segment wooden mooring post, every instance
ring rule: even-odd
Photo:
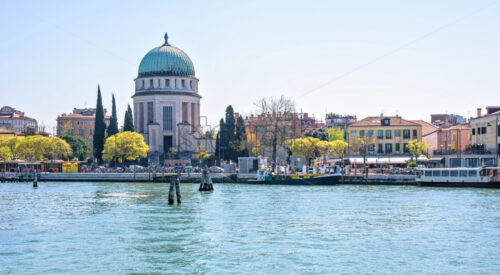
[[[173,204],[174,202],[174,190],[177,197],[177,203],[180,204],[181,202],[180,183],[180,172],[177,176],[173,176],[171,177],[171,181],[169,193],[169,197],[168,198],[169,204]]]
[[[203,169],[199,191],[213,191],[213,186],[211,178],[208,172],[208,169]]]

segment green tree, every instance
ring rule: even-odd
[[[311,160],[318,157],[323,155],[327,152],[329,148],[329,144],[325,141],[321,141],[320,139],[311,137],[302,138],[293,140],[290,149],[293,155],[303,157],[307,159],[310,166]]]
[[[132,161],[136,160],[141,157],[145,159],[149,150],[149,146],[144,142],[144,137],[136,132],[128,132],[118,133],[117,134],[107,138],[104,147],[102,154],[104,160],[111,161],[116,158],[121,164],[125,161],[123,160]]]
[[[100,88],[98,85],[98,93],[97,98],[96,111],[94,127],[95,126],[93,139],[94,155],[98,162],[102,161],[102,152],[104,148],[105,136],[106,126],[104,118],[104,110],[103,108]]]
[[[112,94],[112,113],[110,119],[110,123],[107,129],[107,136],[111,136],[116,134],[119,132],[118,125],[118,120],[117,115],[116,104],[114,94]]]
[[[133,116],[132,111],[130,105],[127,106],[127,110],[125,113],[124,124],[123,131],[127,131],[134,132]]]
[[[218,161],[219,163],[220,161],[219,157],[220,155],[220,132],[218,132],[216,136],[215,152],[215,156]]]
[[[248,157],[249,153],[247,141],[247,135],[246,130],[243,119],[240,115],[237,120],[235,138],[235,142],[234,146],[237,153],[234,160],[237,161],[237,157]]]
[[[86,157],[91,153],[91,149],[88,141],[83,138],[79,136],[78,136],[64,135],[66,136],[61,136],[60,138],[66,141],[70,146],[74,155],[71,155],[81,161],[85,160]]]
[[[219,135],[220,133],[219,144],[219,150],[221,159],[224,160],[229,159],[226,157],[229,146],[229,138],[227,132],[226,123],[225,125],[224,119],[221,119],[220,122],[220,128]]]
[[[329,141],[340,140],[345,140],[345,132],[343,129],[336,127],[332,127],[328,129],[328,139]]]
[[[353,151],[357,152],[363,157],[363,161],[365,173],[365,177],[367,180],[368,176],[368,171],[366,163],[366,158],[370,151],[370,147],[373,147],[375,143],[374,137],[368,136],[363,136],[359,137],[354,135],[355,136],[351,136],[351,141],[350,143],[353,149]]]
[[[428,144],[424,141],[419,142],[419,141],[415,139],[416,140],[411,140],[406,146],[407,148],[414,158],[415,162],[419,156],[427,153],[427,149],[429,149],[430,148]]]
[[[6,147],[9,152],[10,157],[14,160],[18,159],[22,157],[22,150],[21,145],[24,138],[17,136],[16,136],[4,139],[2,143],[2,147]]]
[[[225,119],[226,137],[227,144],[225,144],[227,148],[225,151],[225,159],[230,160],[234,160],[236,157],[235,142],[236,144],[235,135],[236,125],[234,117],[234,111],[231,105],[229,105],[226,109],[225,115]]]
[[[326,129],[322,128],[318,128],[318,129],[309,130],[305,132],[304,136],[306,137],[310,137],[317,138],[323,141],[328,141],[329,139],[328,133]]]

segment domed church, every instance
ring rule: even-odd
[[[134,104],[134,114],[135,130],[143,136],[150,147],[150,151],[163,155],[169,152],[171,148],[175,148],[180,152],[194,151],[196,135],[200,124],[200,96],[198,90],[198,80],[195,75],[193,63],[187,54],[181,50],[169,44],[168,35],[164,34],[165,42],[161,46],[153,48],[143,58],[139,65],[138,76],[135,80],[135,93],[132,97]]]

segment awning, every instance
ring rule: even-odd
[[[445,162],[445,158],[443,157],[437,157],[429,159],[428,163],[433,164],[444,164]]]
[[[367,157],[366,159],[366,163],[369,164],[404,164],[408,163],[411,159],[411,157],[407,157],[402,156],[398,157]],[[360,164],[363,164],[363,158],[361,157],[351,157],[349,159],[352,165],[354,163]]]

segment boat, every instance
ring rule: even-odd
[[[248,181],[249,184],[258,184],[281,185],[335,185],[339,183],[341,178],[341,174],[314,175],[273,175],[270,173],[270,169],[259,169],[257,172],[257,179]]]
[[[422,173],[416,179],[418,183],[422,186],[447,187],[466,187],[489,188],[500,188],[500,167],[479,167],[477,168],[427,168],[421,169]]]

